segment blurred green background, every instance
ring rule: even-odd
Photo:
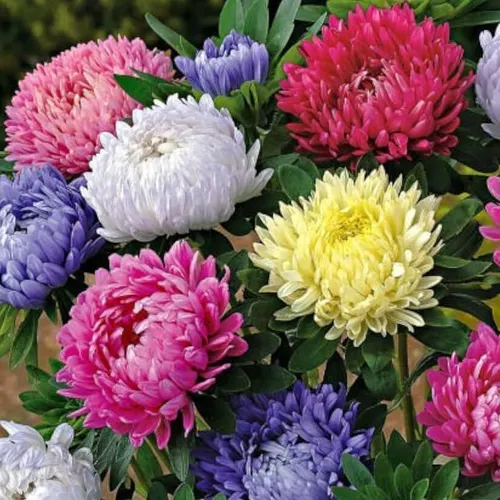
[[[39,62],[45,62],[58,53],[77,43],[119,34],[143,38],[150,46],[166,47],[149,28],[144,19],[144,13],[149,12],[190,39],[195,45],[199,45],[205,37],[214,34],[219,12],[225,0],[0,0],[0,125],[4,120],[4,109],[14,93],[19,79]],[[3,126],[0,126],[0,151],[3,143]]]

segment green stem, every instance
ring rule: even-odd
[[[397,341],[397,362],[400,380],[400,385],[402,388],[409,377],[407,333],[399,333]],[[402,404],[404,416],[404,424],[406,437],[407,441],[415,441],[415,429],[413,411],[413,403],[411,393],[411,389],[404,397]]]

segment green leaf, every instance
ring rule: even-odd
[[[194,58],[196,54],[197,49],[183,37],[167,26],[162,23],[151,14],[147,13],[145,17],[147,22],[153,31],[176,51],[179,55]]]
[[[462,493],[461,500],[498,500],[500,497],[500,483],[494,483],[492,482],[475,487],[463,494]]]
[[[253,0],[249,6],[245,13],[244,30],[244,34],[247,35],[254,40],[260,43],[265,43],[267,38],[269,23],[269,19],[268,0]]]
[[[361,369],[365,363],[362,353],[362,347],[355,347],[352,341],[349,341],[346,348],[345,357],[346,365],[348,370],[354,373],[359,375],[361,373]]]
[[[123,437],[116,434],[109,428],[103,428],[98,434],[98,438],[93,448],[94,464],[96,471],[100,474],[105,472],[115,462],[117,445],[118,446],[122,440],[128,442],[128,437]]]
[[[219,37],[223,38],[229,34],[233,29],[239,33],[243,32],[244,26],[244,17],[243,6],[240,0],[227,0],[220,14],[219,21]]]
[[[400,498],[404,500],[409,499],[410,494],[413,483],[411,472],[407,466],[403,464],[399,464],[396,468],[394,475],[394,478],[396,490]]]
[[[347,453],[342,454],[342,461],[343,471],[350,483],[358,489],[368,485],[375,485],[375,481],[369,470],[358,459]]]
[[[322,328],[316,323],[314,319],[314,315],[310,315],[301,318],[298,323],[297,328],[297,337],[304,339],[311,338],[317,336]]]
[[[192,487],[185,483],[179,486],[175,492],[173,498],[173,500],[195,500],[194,491],[193,493]],[[165,500],[168,497],[164,497]]]
[[[347,375],[345,367],[344,361],[337,351],[328,361],[326,367],[323,382],[326,383],[331,384],[335,386],[339,384],[347,385]]]
[[[20,365],[25,360],[33,346],[36,344],[37,338],[37,334],[38,320],[41,314],[42,310],[30,310],[19,328],[13,341],[11,353],[9,361],[9,368],[13,369]]]
[[[493,312],[491,307],[482,301],[469,295],[461,294],[451,294],[439,300],[441,306],[465,312],[471,315],[494,328],[497,328],[493,317]]]
[[[321,16],[327,13],[326,8],[321,5],[302,5],[298,10],[295,20],[304,22],[313,23]]]
[[[364,499],[377,500],[389,500],[389,498],[384,492],[382,489],[374,485],[370,485],[363,487],[361,490],[364,496],[363,497]]]
[[[131,460],[135,452],[135,448],[130,443],[128,440],[123,440],[117,448],[116,457],[115,461],[112,464],[110,470],[110,475],[109,479],[110,489],[112,491],[119,487],[123,482],[125,480],[127,471]]]
[[[450,193],[458,194],[463,192],[462,180],[459,174],[445,161],[436,156],[431,156],[422,160],[424,166],[429,189],[429,192],[440,195]]]
[[[277,350],[281,343],[280,337],[272,333],[261,333],[257,334],[253,334],[245,336],[245,340],[249,346],[249,350],[243,355],[239,357],[237,361],[242,363],[260,361],[272,354]]]
[[[159,482],[155,481],[152,485],[148,492],[147,500],[164,500],[168,499],[168,492],[163,485]]]
[[[405,464],[407,467],[411,467],[413,459],[410,448],[403,438],[399,432],[394,430],[391,434],[387,447],[387,457],[392,467],[395,468],[401,463]]]
[[[230,219],[221,225],[230,233],[235,236],[244,236],[250,233],[253,229],[253,225],[247,220],[243,217],[235,213]]]
[[[314,188],[314,182],[308,174],[298,167],[291,165],[281,165],[278,169],[278,179],[284,191],[291,201],[295,201],[302,197],[308,197]]]
[[[459,462],[457,459],[453,459],[440,468],[432,480],[427,498],[429,500],[442,500],[450,497],[453,492],[459,477]]]
[[[422,163],[418,163],[408,174],[407,178],[405,179],[404,188],[407,192],[416,182],[418,186],[422,193],[422,197],[427,196],[428,192],[428,183],[425,169]]]
[[[448,327],[453,326],[453,319],[449,317],[438,307],[433,308],[420,311],[419,312],[423,318],[426,326],[441,327]]]
[[[299,167],[307,173],[314,181],[319,178],[322,177],[321,173],[316,165],[313,161],[308,158],[304,156],[300,156],[296,161],[295,165]]]
[[[147,440],[137,451],[136,456],[136,460],[147,481],[149,486],[152,482],[152,479],[162,475],[162,470],[161,465],[152,449]]]
[[[168,456],[171,466],[171,470],[180,481],[183,482],[187,479],[189,473],[190,457],[190,448],[187,440],[184,436],[184,432],[178,425],[176,430],[173,434],[168,445]]]
[[[394,398],[397,392],[398,388],[397,376],[392,363],[377,372],[372,371],[367,365],[364,365],[362,369],[362,377],[369,391],[379,400],[390,400]]]
[[[288,77],[284,71],[283,66],[287,63],[299,64],[304,61],[299,51],[299,48],[304,40],[301,40],[295,44],[287,50],[277,63],[273,78],[279,81]]]
[[[120,75],[116,74],[114,77],[119,86],[130,96],[138,102],[147,107],[152,106],[154,101],[153,92],[154,94],[154,86],[147,82],[139,78],[127,75]]]
[[[266,286],[269,281],[269,273],[263,269],[253,268],[243,269],[237,272],[237,276],[244,286],[251,292],[255,294],[259,294],[262,287]]]
[[[469,328],[458,321],[453,321],[452,326],[442,328],[438,328],[430,326],[425,326],[417,329],[412,334],[416,339],[425,345],[437,351],[448,354],[452,354],[454,352],[463,353],[467,348],[469,341]]]
[[[418,482],[422,479],[429,478],[432,473],[432,468],[434,456],[430,443],[425,439],[420,445],[418,449],[412,464],[411,469],[413,480],[414,482]]]
[[[440,255],[452,255],[458,257],[469,258],[473,257],[484,241],[482,236],[479,231],[479,223],[475,220],[471,220],[461,232],[456,236],[450,239],[440,251]]]
[[[0,356],[3,356],[8,353],[11,349],[12,345],[16,332],[16,327],[15,325],[19,310],[12,307],[8,305],[3,305],[0,310]]]
[[[306,340],[300,344],[296,350],[294,350],[289,362],[289,369],[293,372],[303,373],[314,369],[326,362],[336,351],[339,343],[339,339],[335,340],[329,340],[325,338],[326,329],[321,329],[315,337]]]
[[[492,267],[492,261],[470,260],[460,259],[444,255],[438,255],[436,258],[436,266],[434,272],[438,275],[442,276],[445,282],[455,283],[467,281],[482,275]],[[451,258],[456,263],[461,260],[462,265],[459,267],[451,267],[450,262]],[[445,265],[443,266],[444,259],[446,259]]]
[[[217,389],[218,389],[224,392],[233,393],[242,392],[250,388],[251,384],[250,380],[246,374],[241,368],[233,365],[230,369],[224,372],[217,377]]]
[[[332,487],[332,491],[334,494],[337,500],[361,500],[365,498],[363,495],[358,492],[346,487]]]
[[[190,233],[190,237],[199,244],[200,249],[205,257],[212,255],[217,257],[218,256],[233,250],[232,244],[230,242],[222,233],[214,230],[208,231],[198,231]]]
[[[414,484],[411,490],[410,495],[410,500],[424,500],[429,487],[429,482],[430,482],[428,478],[424,478]]]
[[[224,434],[229,434],[235,432],[236,422],[235,415],[227,403],[223,399],[202,395],[198,395],[195,399],[195,404],[197,409],[210,428],[217,432]]]
[[[219,493],[213,497],[213,500],[227,500],[226,496],[224,494],[220,493]]]
[[[392,498],[397,498],[394,482],[394,472],[393,468],[386,455],[380,452],[375,459],[374,468],[374,476],[376,484]]]
[[[435,265],[446,269],[454,269],[452,270],[463,268],[469,265],[472,262],[469,260],[446,255],[438,255],[434,258],[435,262]]]
[[[288,388],[295,382],[296,378],[295,376],[283,368],[277,365],[263,365],[259,364],[257,365],[245,366],[244,369],[251,381],[251,391],[255,393],[274,393]]]
[[[382,337],[381,335],[373,334],[367,335],[367,337],[361,348],[363,358],[371,370],[376,373],[383,369],[392,362],[394,351],[394,347],[393,338],[390,336]]]
[[[50,294],[48,298],[47,298],[44,310],[45,313],[49,319],[53,324],[57,325],[58,321],[58,318],[57,305],[54,299]]]
[[[450,25],[451,23],[452,28],[465,27],[470,26],[475,27],[480,25],[484,25],[496,23],[500,23],[500,10],[498,11],[486,11],[472,12],[468,14],[457,19],[451,20]]]
[[[283,304],[277,299],[271,300],[260,300],[254,303],[251,307],[249,313],[251,324],[261,331],[267,330],[269,322],[272,319],[275,312],[282,307]]]
[[[282,0],[279,6],[268,34],[266,45],[270,55],[273,56],[280,54],[285,47],[294,29],[294,22],[296,15],[301,3],[301,0]]]
[[[382,429],[387,415],[387,405],[382,404],[378,404],[367,408],[362,411],[358,416],[356,422],[355,429],[368,429],[373,427],[377,429]]]
[[[459,203],[439,221],[442,226],[441,237],[445,242],[457,235],[465,228],[472,218],[482,211],[483,205],[481,201],[475,198],[470,197],[463,200]]]

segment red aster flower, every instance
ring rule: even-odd
[[[358,6],[345,22],[332,16],[322,31],[322,37],[303,42],[300,49],[306,63],[305,67],[287,63],[284,68],[288,78],[281,82],[282,89],[277,101],[280,109],[297,117],[299,121],[288,125],[302,152],[312,152],[318,160],[353,160],[372,150],[380,163],[400,158],[410,159],[415,153],[429,156],[432,152],[448,155],[459,140],[453,135],[460,122],[459,115],[468,106],[464,94],[474,81],[474,74],[464,75],[463,48],[450,41],[448,24],[436,26],[430,18],[417,25],[413,10],[407,5],[384,9],[371,7],[364,11]]]

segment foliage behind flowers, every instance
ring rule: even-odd
[[[34,387],[20,396],[24,407],[40,416],[39,432],[7,423],[12,439],[0,442],[0,455],[21,457],[38,449],[34,463],[0,461],[0,497],[45,498],[50,489],[58,499],[98,500],[95,479],[107,477],[117,499],[131,499],[134,492],[146,499],[313,500],[331,499],[434,500],[500,498],[500,344],[491,303],[500,289],[498,253],[491,244],[499,241],[499,196],[498,87],[489,80],[498,73],[500,47],[494,34],[473,35],[470,26],[500,22],[498,5],[479,1],[396,2],[381,0],[301,5],[301,0],[282,0],[276,9],[266,0],[227,0],[220,14],[217,34],[203,42],[185,37],[149,13],[145,21],[175,54],[175,72],[140,65],[141,56],[128,63],[119,47],[109,56],[122,58],[104,87],[99,86],[100,51],[87,48],[85,66],[61,57],[61,76],[41,65],[30,74],[15,112],[26,118],[19,128],[9,127],[9,142],[17,141],[15,163],[1,159],[2,182],[0,354],[8,356],[11,368],[24,364]],[[51,375],[38,368],[38,320],[45,314],[59,327],[60,360],[51,360]],[[419,377],[427,377],[430,389],[425,409],[417,416],[411,390]],[[386,428],[386,418],[400,407],[405,436]],[[51,468],[53,443],[62,441],[68,465]],[[409,336],[424,354],[415,367],[409,367]],[[240,235],[255,241],[250,252],[234,245]],[[56,143],[58,164],[44,165]],[[111,113],[127,101],[129,115]],[[71,109],[70,119],[62,121],[57,109]],[[46,94],[55,100],[52,106],[39,106]],[[25,169],[24,153],[33,165]]]

